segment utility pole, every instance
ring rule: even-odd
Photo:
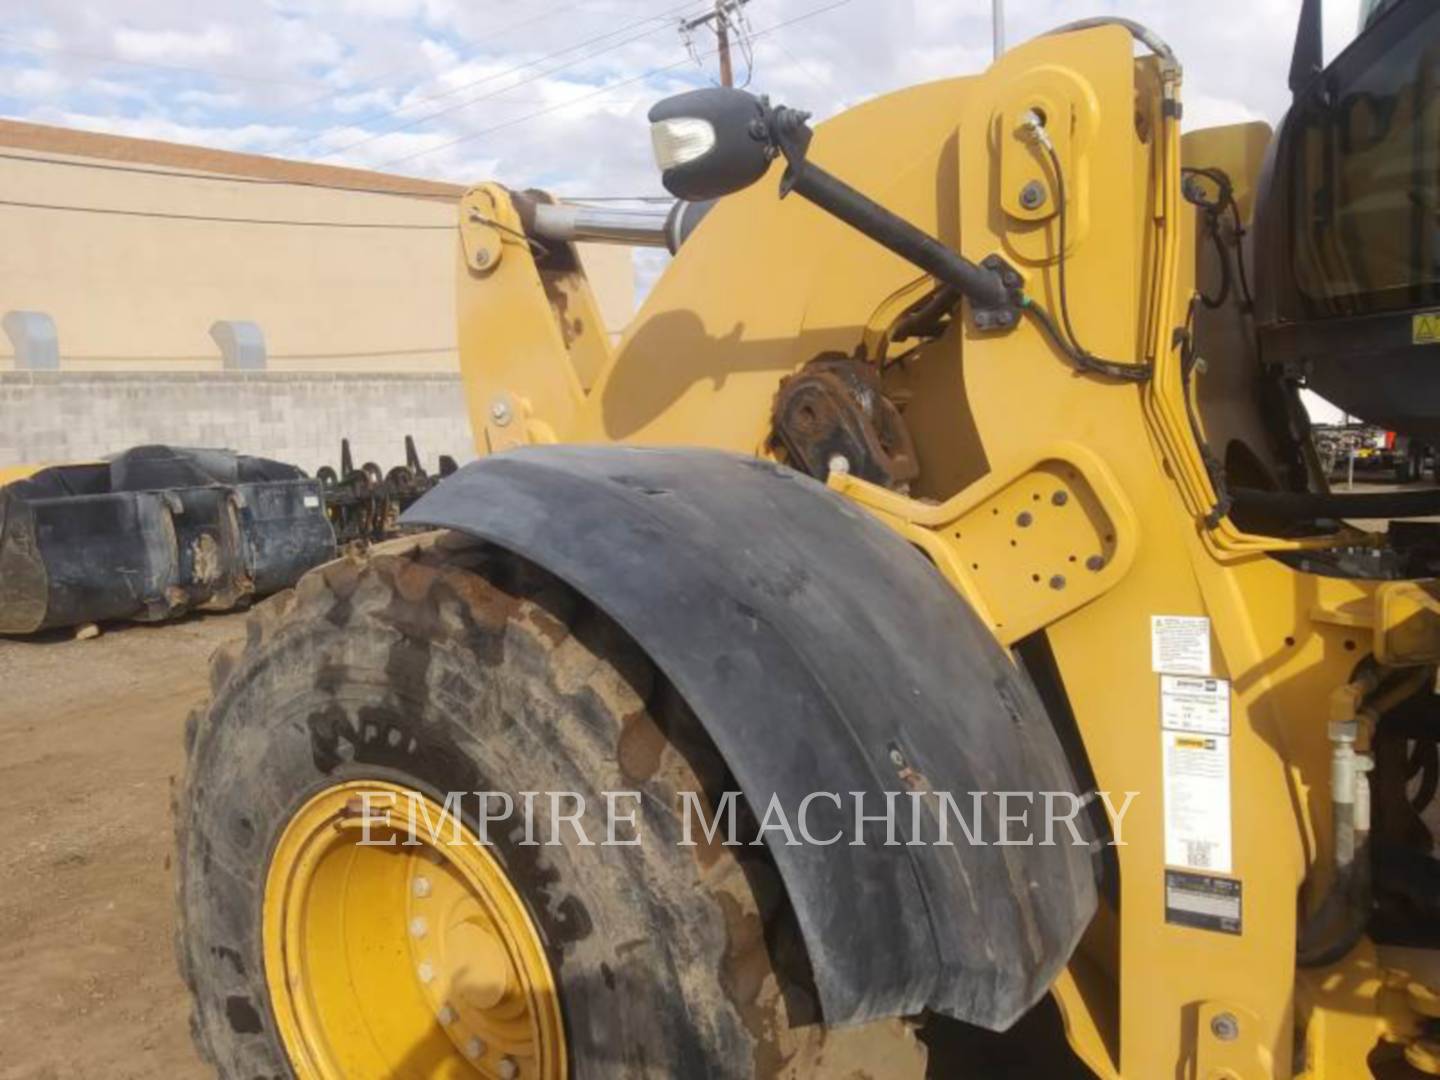
[[[1004,0],[992,0],[992,59],[997,60],[1005,51],[1005,23]]]
[[[681,25],[682,34],[687,34],[700,26],[710,25],[716,34],[718,49],[720,80],[722,86],[731,88],[734,84],[730,48],[730,17],[732,12],[736,12],[750,0],[715,0],[714,9],[710,12],[689,20],[682,20]]]
[[[728,23],[722,5],[724,0],[716,0],[715,17],[715,28],[717,39],[721,85],[725,87],[733,87],[733,73],[730,54],[729,35]]]

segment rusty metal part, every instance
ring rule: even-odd
[[[920,471],[913,440],[895,403],[885,395],[876,368],[862,361],[834,354],[821,356],[794,375],[783,380],[776,395],[772,415],[772,446],[783,447],[790,465],[823,481],[833,471],[844,472],[895,490],[904,490]]]
[[[412,435],[405,436],[406,464],[384,471],[371,461],[358,468],[354,465],[349,440],[342,438],[340,471],[324,466],[315,474],[324,489],[326,509],[339,544],[380,541],[405,531],[397,523],[399,515],[424,493],[456,469],[456,463],[447,455],[441,455],[438,475],[428,475],[421,462]]]
[[[889,335],[892,341],[914,338],[931,339],[939,337],[948,326],[961,301],[961,296],[953,287],[941,285],[910,307],[895,323]]]
[[[958,290],[936,282],[927,275],[915,278],[894,291],[877,306],[866,322],[857,356],[883,369],[912,355],[917,346],[940,337],[945,332],[958,309],[962,298]]]

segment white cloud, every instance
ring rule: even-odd
[[[144,30],[121,27],[114,32],[114,48],[119,57],[132,60],[162,61],[168,64],[190,64],[234,56],[238,52],[240,33],[225,26],[211,25],[198,32],[166,29],[160,30]]]
[[[181,104],[204,110],[233,110],[240,107],[243,102],[242,94],[234,93],[217,93],[203,90],[189,89],[175,93],[175,101]]]
[[[109,116],[90,113],[57,111],[41,113],[42,122],[86,130],[254,153],[270,153],[294,137],[294,129],[268,127],[260,124],[233,126],[214,126],[157,116]]]
[[[0,71],[0,93],[10,94],[28,100],[45,100],[63,92],[68,81],[58,72],[41,68],[20,68],[22,69]]]
[[[1188,126],[1194,128],[1204,128],[1251,121],[1271,119],[1259,109],[1235,98],[1221,97],[1190,91],[1184,95],[1185,120]]]

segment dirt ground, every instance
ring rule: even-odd
[[[0,639],[0,789],[5,795],[4,825],[0,827],[0,1080],[189,1080],[213,1075],[194,1051],[188,1032],[188,1001],[172,955],[171,788],[184,767],[183,730],[187,714],[208,696],[209,657],[222,643],[245,634],[245,614],[203,616],[155,626],[113,626],[96,639],[78,641],[68,631],[32,639]],[[1046,1075],[1059,1080],[1090,1075],[1067,1057],[1054,1008],[1047,1002],[1016,1026],[1017,1038],[998,1046],[976,1029],[933,1021],[921,1037],[930,1047],[932,1077],[982,1076],[990,1080]]]
[[[170,789],[183,767],[183,727],[189,709],[207,696],[209,655],[224,641],[244,634],[245,615],[196,617],[170,625],[114,627],[95,640],[75,641],[68,633],[28,640],[0,639],[0,791],[4,792],[6,822],[0,830],[0,1080],[63,1080],[106,1077],[115,1080],[176,1079],[211,1076],[192,1047],[188,1032],[188,1003],[172,957]]]

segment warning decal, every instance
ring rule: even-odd
[[[1168,923],[1240,935],[1242,927],[1242,883],[1238,880],[1167,870],[1165,874],[1165,919]]]
[[[1210,634],[1210,623],[1208,618],[1201,616],[1151,615],[1152,670],[1163,673],[1205,675],[1211,675]]]
[[[1440,310],[1414,314],[1412,320],[1412,344],[1417,345],[1435,344],[1440,343]]]
[[[1232,871],[1230,795],[1230,737],[1162,730],[1164,792],[1165,796],[1165,861],[1167,865],[1224,873]]]

